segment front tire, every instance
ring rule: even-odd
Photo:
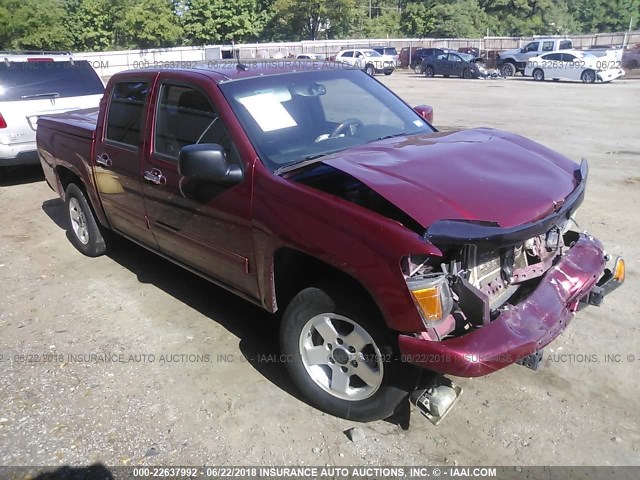
[[[515,75],[516,73],[516,68],[514,64],[509,62],[502,65],[500,69],[501,74],[505,77],[511,77]]]
[[[366,302],[357,297],[346,295],[337,289],[309,287],[299,292],[286,309],[280,329],[281,350],[288,360],[286,365],[292,380],[310,404],[330,414],[347,419],[364,422],[382,419],[391,416],[402,401],[408,397],[411,387],[407,388],[401,383],[408,378],[393,347],[394,341],[389,331],[381,325],[380,314]]]
[[[474,75],[470,68],[465,68],[462,74],[462,78],[467,79],[473,79],[474,77]]]
[[[426,77],[430,78],[434,77],[435,72],[434,71],[433,67],[429,66],[427,66],[424,71],[425,78]]]
[[[73,245],[83,254],[90,257],[96,257],[102,255],[108,251],[108,241],[98,225],[94,214],[87,200],[84,192],[80,187],[73,183],[66,188],[65,199],[65,204],[69,219],[69,223],[68,236]]]
[[[365,67],[365,71],[368,75],[373,76],[375,75],[375,69],[373,65],[369,64]]]
[[[592,70],[586,70],[581,74],[581,79],[583,83],[594,83],[596,79],[596,75],[594,71]]]
[[[422,74],[423,72],[422,65],[420,64],[416,64],[416,66],[414,68],[414,73],[418,74]]]

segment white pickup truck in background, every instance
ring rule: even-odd
[[[500,53],[497,59],[497,66],[503,76],[508,77],[514,76],[517,72],[524,73],[527,62],[531,57],[536,57],[554,51],[572,49],[573,47],[572,41],[568,39],[552,38],[541,38],[530,42],[522,48],[509,50]]]

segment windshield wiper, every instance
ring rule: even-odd
[[[402,133],[386,135],[387,136],[380,137],[371,141],[378,141],[393,138],[407,135],[407,133],[403,132]]]
[[[38,94],[24,95],[19,98],[23,99],[35,98],[46,97],[58,97],[61,95],[57,92],[50,92],[48,93],[42,93]]]
[[[306,156],[302,160],[288,164],[275,170],[273,174],[279,175],[315,163],[317,159],[327,156],[330,153],[335,153],[333,152],[325,152],[327,153],[322,153]]]

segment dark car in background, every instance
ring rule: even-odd
[[[411,60],[409,66],[418,74],[422,74],[424,70],[423,69],[423,60],[430,57],[445,53],[454,52],[454,50],[446,48],[419,48],[411,55]]]
[[[622,68],[633,70],[634,69],[640,68],[640,43],[635,45],[627,48],[622,55]]]
[[[476,57],[480,57],[481,53],[480,49],[476,47],[460,47],[457,52],[470,54]]]
[[[484,78],[488,75],[481,58],[467,53],[441,53],[424,59],[421,65],[421,69],[426,77],[432,77],[436,75],[442,75],[446,77],[453,76],[470,79],[475,78]]]

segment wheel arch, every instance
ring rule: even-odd
[[[85,187],[80,174],[73,169],[66,166],[62,166],[58,165],[55,170],[57,178],[61,188],[62,195],[65,196],[67,187],[72,183],[75,183],[86,191],[86,187]]]
[[[289,247],[281,247],[274,253],[273,262],[273,286],[275,311],[284,309],[300,290],[308,287],[317,286],[321,283],[339,285],[346,290],[351,291],[369,303],[380,313],[380,318],[383,318],[382,309],[378,306],[369,290],[358,280],[346,272],[313,256],[299,250]],[[388,328],[385,321],[384,326]]]
[[[63,200],[65,200],[66,192],[67,187],[72,183],[74,183],[85,192],[89,205],[92,209],[99,223],[103,226],[110,229],[110,225],[105,214],[98,196],[95,190],[86,184],[81,175],[76,169],[71,166],[63,165],[59,165],[55,167],[56,178],[58,179],[60,194]]]

